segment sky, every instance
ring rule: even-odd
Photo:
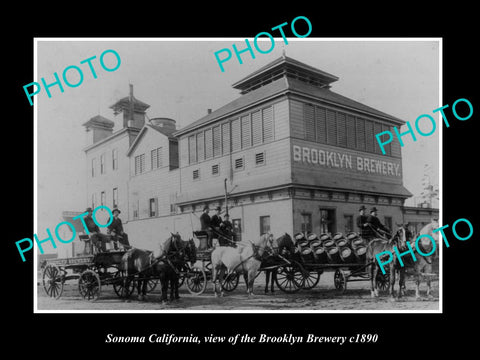
[[[236,44],[239,49],[246,47],[244,39],[197,39],[186,41],[179,39],[157,39],[121,41],[106,40],[98,41],[62,38],[59,42],[52,39],[37,39],[36,70],[33,81],[40,82],[43,77],[47,84],[54,82],[54,71],[61,77],[64,69],[71,65],[81,67],[84,78],[78,87],[68,87],[63,83],[64,93],[56,85],[50,88],[51,98],[42,90],[35,98],[37,149],[37,233],[41,240],[46,228],[53,230],[61,220],[62,211],[84,211],[87,205],[86,192],[87,173],[85,156],[86,134],[82,124],[99,114],[115,122],[114,132],[122,126],[121,115],[115,117],[109,107],[122,97],[128,96],[129,84],[134,84],[134,97],[150,105],[146,115],[150,118],[167,117],[176,120],[179,129],[204,116],[209,108],[214,110],[239,97],[239,91],[230,86],[237,81],[282,55],[283,50],[290,57],[339,77],[338,81],[333,83],[331,90],[413,124],[422,113],[432,115],[440,125],[439,114],[432,114],[433,110],[441,106],[439,81],[440,65],[439,43],[436,39],[395,41],[384,38],[380,41],[322,39],[318,38],[288,39],[288,45],[279,37],[272,51],[266,55],[255,51],[255,60],[247,53],[242,54],[243,65],[234,57],[223,64],[226,72],[221,72],[213,53]],[[429,137],[417,136],[417,142],[404,138],[405,145],[402,149],[403,173],[404,186],[416,196],[420,195],[425,163],[431,167],[430,175],[432,183],[439,184],[439,142],[441,126],[437,126],[437,131]],[[116,50],[122,62],[116,71],[106,72],[99,63],[100,54],[109,49]],[[87,64],[79,63],[96,55],[92,61],[97,77],[93,78]],[[104,56],[106,66],[113,67],[117,62],[111,53]],[[74,70],[69,70],[68,78],[71,83],[80,82]],[[408,199],[405,205],[413,205],[413,199]],[[259,45],[267,50],[269,43]]]

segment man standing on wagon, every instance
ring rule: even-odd
[[[368,226],[367,219],[368,221],[368,217],[369,216],[365,215],[366,206],[362,205],[359,210],[359,215],[357,218],[357,226],[359,229],[359,233],[360,237],[365,238],[369,235],[370,229]]]
[[[90,234],[90,238],[92,242],[100,251],[105,252],[106,250],[106,244],[109,240],[107,236],[100,232],[99,228],[93,219],[92,215],[93,211],[90,207],[85,210],[88,214],[84,219],[85,225],[91,235]]]
[[[200,216],[201,230],[206,232],[207,236],[207,248],[212,248],[212,236],[211,219],[209,215],[208,216],[209,211],[209,207],[208,206],[204,206],[202,215]]]
[[[112,233],[116,241],[121,242],[119,243],[123,245],[123,247],[130,248],[130,245],[128,239],[128,235],[124,232],[122,222],[123,221],[119,218],[119,214],[122,212],[117,208],[116,207],[112,210],[113,216],[113,218],[110,225],[107,227],[109,233]],[[117,246],[115,242],[115,244],[115,250]]]

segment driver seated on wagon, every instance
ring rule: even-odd
[[[87,215],[84,219],[85,225],[88,230],[90,234],[90,239],[95,247],[97,248],[99,252],[106,252],[106,243],[110,241],[110,237],[106,235],[101,233],[98,226],[94,221],[92,215],[93,211],[90,207],[86,209]]]
[[[378,211],[375,206],[370,210],[370,214],[367,218],[366,223],[368,224],[367,229],[368,229],[365,235],[364,235],[367,241],[371,241],[380,234],[383,237],[391,238],[391,230],[381,223],[377,216]]]
[[[112,211],[113,215],[113,219],[111,219],[111,224],[107,228],[107,232],[113,236],[114,240],[114,249],[117,250],[117,243],[121,244],[123,248],[130,248],[129,239],[128,241],[128,236],[123,229],[122,220],[118,217],[121,212],[116,206]]]

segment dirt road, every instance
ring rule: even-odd
[[[407,295],[399,300],[392,301],[387,292],[380,293],[379,298],[372,299],[369,290],[370,283],[366,281],[349,283],[346,291],[342,294],[337,291],[333,284],[333,272],[325,272],[321,277],[319,284],[313,290],[302,290],[293,294],[287,294],[276,288],[275,293],[264,294],[265,279],[262,273],[255,281],[255,295],[249,298],[245,292],[245,285],[242,280],[237,289],[221,298],[214,298],[211,283],[209,283],[207,289],[202,295],[196,296],[190,294],[184,285],[180,289],[181,300],[164,306],[160,302],[160,291],[158,287],[148,295],[147,301],[139,302],[134,295],[131,300],[126,301],[118,298],[114,292],[112,286],[102,286],[100,297],[95,301],[86,301],[79,295],[76,282],[72,281],[66,284],[64,292],[61,298],[57,300],[47,297],[42,286],[38,286],[38,310],[76,310],[99,311],[132,311],[145,310],[150,311],[173,310],[178,311],[187,310],[200,312],[204,310],[276,310],[283,311],[300,310],[325,311],[346,310],[350,311],[361,310],[408,311],[413,310],[425,311],[440,310],[438,281],[432,282],[433,299],[424,299],[419,301],[415,299],[415,285],[411,278],[407,280]],[[421,288],[422,296],[425,296],[426,286],[423,282]]]

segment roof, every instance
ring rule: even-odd
[[[82,125],[87,127],[88,126],[94,126],[107,128],[109,129],[114,127],[114,122],[100,115],[98,115],[91,118],[86,122]]]
[[[223,117],[232,115],[248,107],[283,94],[292,93],[311,97],[324,102],[358,112],[362,112],[368,115],[382,118],[402,125],[404,121],[400,119],[361,103],[334,92],[326,88],[320,88],[317,86],[311,85],[300,80],[282,77],[264,86],[262,86],[243,95],[229,103],[199,119],[174,133],[175,137],[200,127],[216,121]]]
[[[130,97],[128,96],[119,100],[114,104],[109,107],[114,110],[115,114],[123,110],[124,109],[128,109],[129,107],[130,101]],[[134,111],[144,111],[150,107],[151,106],[139,100],[132,96],[133,98],[134,107]]]
[[[136,137],[127,151],[126,156],[127,154],[128,157],[138,144],[143,136],[150,127],[163,135],[168,137],[170,139],[175,139],[171,134],[175,131],[172,129],[164,128],[150,124],[145,124],[144,126]]]
[[[261,82],[265,78],[271,77],[277,74],[294,73],[301,73],[301,76],[306,78],[310,81],[314,81],[320,85],[327,85],[339,79],[338,77],[316,68],[286,56],[278,58],[254,72],[232,85],[235,88],[245,90],[249,88],[253,84]]]

